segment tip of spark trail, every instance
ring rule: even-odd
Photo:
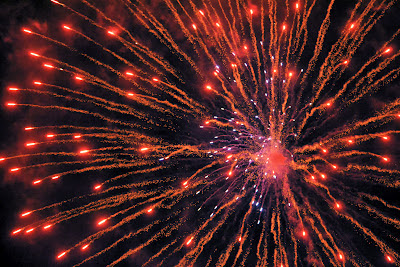
[[[390,47],[386,49],[385,50],[383,53],[386,54],[391,52],[392,50]]]
[[[15,87],[9,87],[8,90],[11,91],[18,91],[19,89]]]
[[[386,259],[389,263],[393,263],[394,262],[393,258],[389,255],[386,255]]]
[[[6,105],[11,107],[12,106],[16,106],[17,104],[13,102],[7,102]]]
[[[81,150],[78,152],[81,154],[85,154],[89,153],[89,150],[85,149]]]
[[[67,25],[63,25],[62,27],[67,30],[72,30],[72,28],[71,27]]]
[[[81,250],[86,250],[89,246],[89,244],[87,244],[83,246],[82,245]]]
[[[107,218],[105,219],[100,220],[97,224],[100,225],[104,224],[107,220]]]
[[[149,150],[149,148],[148,147],[144,147],[139,150],[142,152],[144,152]]]
[[[26,28],[23,28],[22,31],[26,33],[30,34],[34,33],[32,31]]]
[[[15,235],[21,232],[22,230],[22,228],[15,230],[12,232],[12,235]]]
[[[101,189],[102,185],[97,185],[93,187],[95,188],[93,189],[97,190]]]
[[[193,239],[193,237],[191,237],[187,240],[186,245],[187,246],[188,246],[192,243]]]
[[[59,259],[63,258],[66,254],[68,252],[65,251],[63,252],[58,255],[57,254],[57,259]]]
[[[34,52],[30,52],[28,53],[32,56],[39,57],[40,55]]]

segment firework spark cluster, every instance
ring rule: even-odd
[[[400,30],[395,31],[372,52],[361,52],[379,23],[398,1],[357,1],[342,18],[341,30],[333,29],[336,2],[259,0],[251,4],[240,0],[218,1],[187,1],[171,0],[149,1],[52,1],[55,14],[62,14],[57,21],[51,18],[47,27],[25,26],[21,33],[30,45],[24,56],[36,76],[23,87],[14,82],[9,88],[7,108],[29,114],[32,120],[24,128],[26,138],[23,150],[0,159],[13,177],[27,177],[37,193],[71,185],[62,189],[64,199],[25,209],[11,234],[14,238],[26,239],[73,225],[87,234],[75,236],[73,245],[58,242],[54,250],[55,260],[78,266],[99,262],[111,266],[126,262],[149,266],[339,266],[369,266],[379,264],[399,264],[400,203],[390,196],[398,194],[400,172],[396,160],[396,141],[400,116],[400,98],[390,95],[375,109],[365,108],[369,100],[397,82],[400,69],[400,51],[395,46]]]

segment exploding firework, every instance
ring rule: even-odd
[[[124,262],[148,266],[306,266],[357,266],[399,264],[400,204],[395,197],[399,187],[396,140],[400,109],[399,93],[384,94],[397,80],[400,70],[400,53],[395,44],[400,32],[395,30],[384,41],[375,41],[373,50],[369,40],[389,11],[397,5],[396,1],[358,1],[345,15],[334,17],[341,5],[333,2],[260,0],[250,4],[240,0],[220,1],[112,1],[51,1],[58,21],[51,18],[46,26],[37,24],[24,27],[22,33],[29,46],[24,59],[34,77],[26,86],[10,86],[8,109],[23,110],[32,118],[26,126],[23,152],[1,158],[13,177],[34,177],[29,181],[37,192],[43,192],[48,203],[22,211],[16,228],[11,233],[14,238],[29,239],[44,232],[61,231],[54,249],[54,261],[75,265],[98,264],[113,266]],[[62,192],[58,195],[47,193],[53,190]]]

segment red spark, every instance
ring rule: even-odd
[[[193,239],[193,237],[190,237],[188,241],[187,240],[186,244],[188,247],[191,243]]]
[[[35,185],[36,185],[42,182],[42,180],[36,180],[32,183]]]
[[[41,56],[40,55],[36,53],[32,52],[30,52],[30,55],[37,57]]]
[[[46,230],[52,227],[52,225],[50,224],[47,225],[42,228]]]
[[[29,142],[31,143],[26,143],[25,146],[27,147],[34,146],[38,143],[34,142]]]
[[[52,180],[55,180],[59,178],[59,176],[57,175],[55,176],[54,177],[53,175]]]
[[[24,130],[26,131],[34,129],[33,127],[25,127]]]
[[[52,138],[56,135],[52,134],[47,134],[46,137],[48,138]]]
[[[13,87],[9,87],[8,90],[11,91],[17,91],[20,89]]]
[[[9,106],[15,106],[18,104],[11,102],[10,102],[5,105]]]
[[[82,248],[80,249],[85,250],[89,247],[89,244],[82,246]]]
[[[97,185],[93,188],[96,190],[100,189],[102,186],[103,185]]]
[[[37,81],[32,82],[36,85],[42,85],[42,82],[38,81]]]
[[[79,76],[75,76],[75,79],[81,81],[83,80],[83,78]]]
[[[80,154],[85,154],[89,153],[89,150],[85,150],[87,149],[79,151]]]
[[[125,74],[129,76],[132,76],[135,75],[131,72],[127,71]]]
[[[20,168],[14,168],[10,169],[11,172],[15,172],[20,170]]]
[[[72,30],[69,26],[65,25],[63,25],[63,28],[68,30]]]
[[[393,262],[393,258],[391,256],[387,255],[386,254],[386,258],[388,262],[392,263]]]
[[[24,233],[28,233],[27,234],[32,232],[34,229],[35,228],[31,228],[29,229]]]
[[[23,32],[31,34],[34,33],[30,30],[25,28],[24,27]]]
[[[192,27],[195,31],[197,28],[195,24],[192,24]]]
[[[384,52],[385,54],[391,52],[392,49],[391,48],[387,48]]]
[[[141,148],[140,151],[143,152],[149,150],[149,148],[147,147],[143,147],[145,148]]]

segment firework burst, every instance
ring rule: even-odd
[[[13,177],[33,177],[29,182],[39,192],[62,187],[61,199],[25,210],[12,233],[15,238],[28,239],[43,232],[80,224],[72,244],[59,242],[54,249],[55,261],[79,265],[99,263],[112,266],[125,262],[150,266],[303,266],[309,264],[316,266],[361,266],[399,263],[400,205],[392,196],[399,193],[399,173],[395,148],[400,109],[398,94],[387,96],[372,108],[372,99],[398,80],[400,53],[395,47],[400,31],[394,31],[372,51],[367,40],[398,1],[359,1],[336,23],[332,20],[339,5],[333,2],[260,0],[250,4],[243,1],[129,1],[51,1],[59,21],[50,18],[46,27],[26,26],[21,32],[30,44],[24,58],[36,75],[26,86],[9,86],[9,92],[7,106],[30,114],[30,124],[24,128],[27,138],[22,152],[0,158]]]

